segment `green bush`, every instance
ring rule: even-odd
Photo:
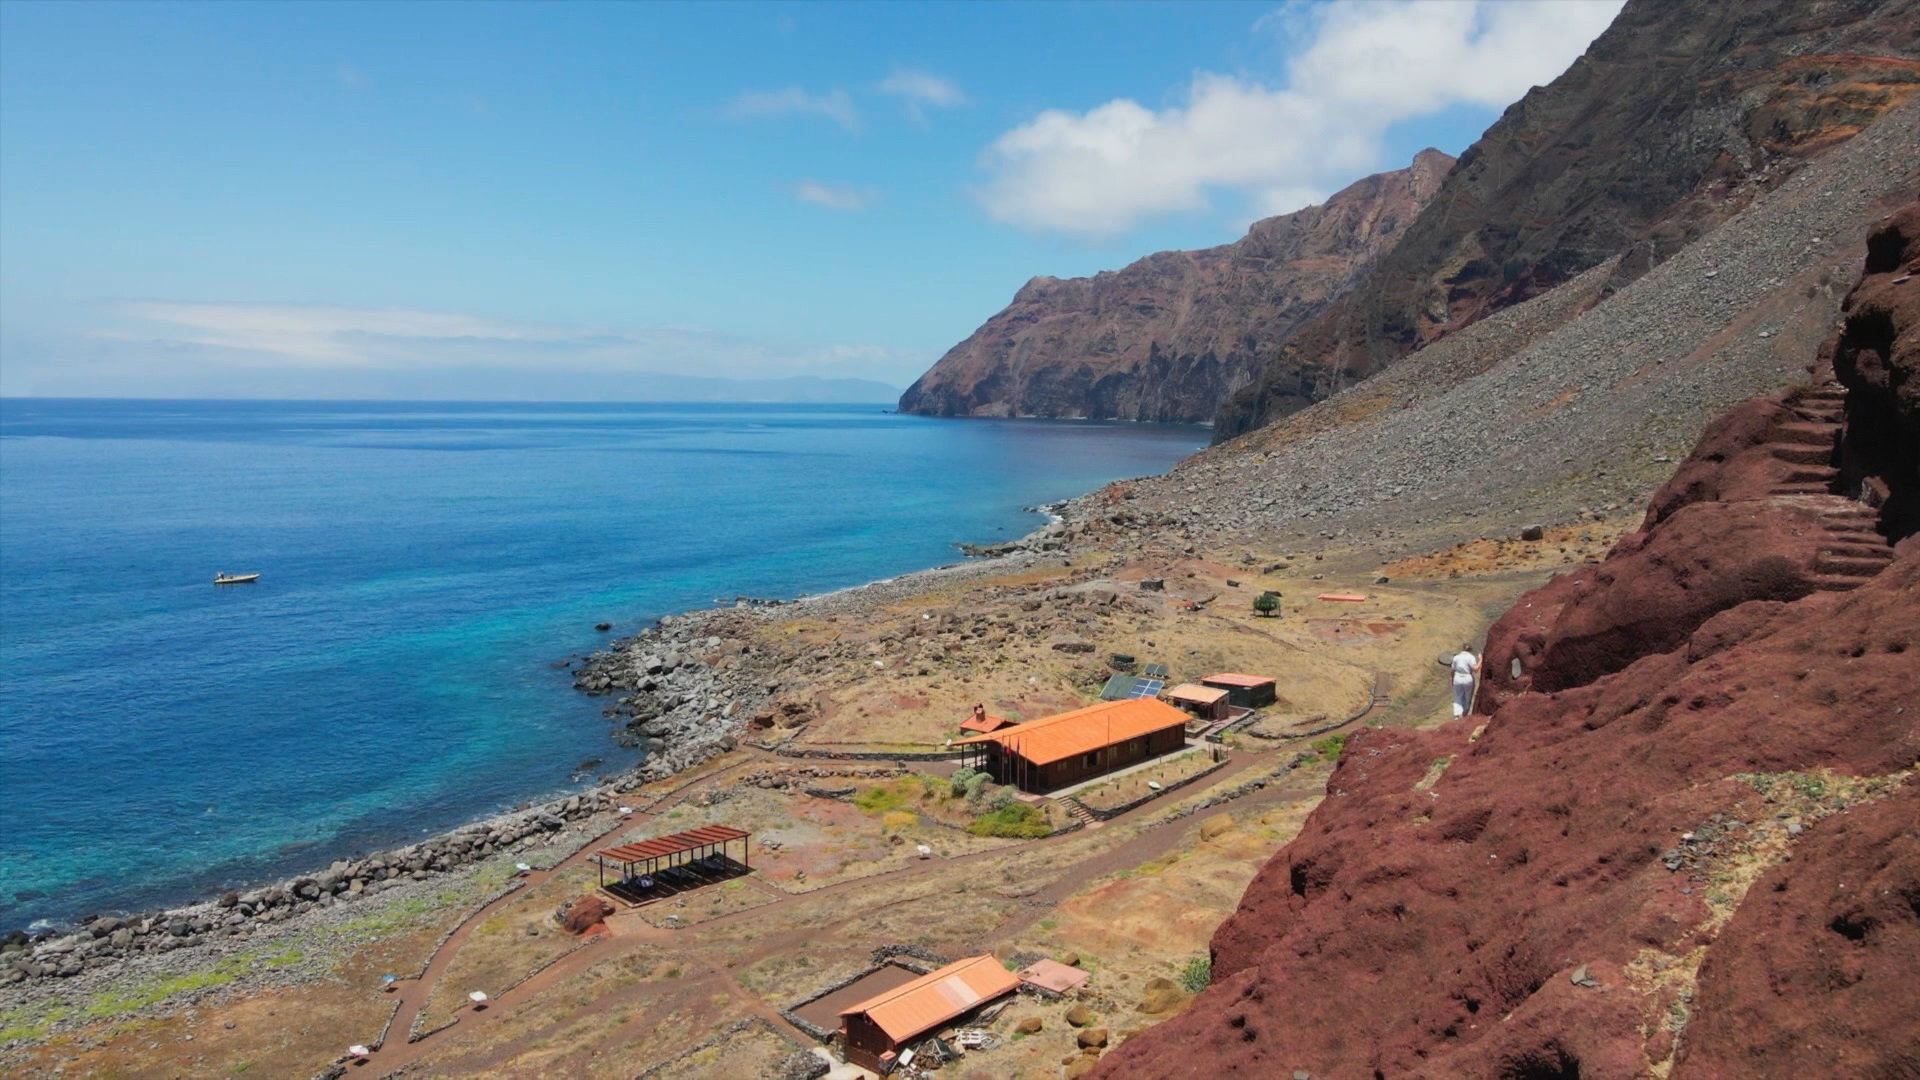
[[[1337,733],[1315,741],[1311,745],[1323,761],[1334,761],[1339,757],[1347,737],[1347,733]]]
[[[968,833],[979,836],[1030,839],[1046,836],[1051,830],[1044,813],[1029,804],[1011,801],[979,816],[968,825]]]
[[[1180,972],[1178,979],[1181,986],[1188,992],[1197,993],[1204,989],[1210,984],[1211,974],[1210,957],[1202,955],[1191,958]]]
[[[1252,602],[1252,607],[1255,612],[1262,615],[1271,615],[1277,612],[1280,606],[1280,598],[1277,593],[1270,591],[1265,591],[1256,596]]]
[[[951,798],[973,798],[989,780],[988,774],[982,771],[963,766],[954,773],[949,782],[949,794]]]

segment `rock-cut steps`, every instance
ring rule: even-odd
[[[1881,571],[1894,559],[1894,551],[1877,529],[1878,516],[1870,509],[1834,492],[1840,473],[1834,463],[1844,424],[1845,389],[1835,383],[1808,387],[1792,395],[1786,403],[1800,419],[1774,428],[1767,448],[1772,457],[1791,467],[1782,471],[1769,493],[1813,503],[1825,531],[1811,581],[1822,591],[1849,591]]]

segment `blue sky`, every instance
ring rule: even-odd
[[[1121,4],[48,4],[0,3],[0,394],[387,396],[395,371],[435,396],[590,396],[593,374],[610,370],[755,377],[804,372],[906,383],[1000,307],[1029,276],[1091,274],[1160,249],[1226,243],[1258,216],[1295,209],[1432,145],[1456,154],[1528,87],[1562,71],[1619,8],[1618,0],[1589,3]]]

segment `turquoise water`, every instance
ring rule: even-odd
[[[601,619],[628,633],[660,615],[743,594],[779,597],[826,590],[955,560],[954,541],[1010,539],[1041,523],[1021,507],[1081,493],[1110,479],[1160,471],[1207,441],[1195,427],[1007,421],[945,421],[885,414],[871,407],[802,406],[88,401],[0,399],[0,802],[8,842],[0,848],[0,928],[183,900],[217,886],[265,879],[431,832],[633,762],[608,737],[609,725],[552,662],[597,646]],[[262,572],[255,585],[213,587],[215,570]]]

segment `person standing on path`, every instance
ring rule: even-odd
[[[1453,702],[1453,717],[1458,718],[1464,716],[1472,701],[1476,675],[1481,663],[1471,650],[1470,644],[1463,644],[1460,651],[1453,656],[1450,662],[1452,674]]]

